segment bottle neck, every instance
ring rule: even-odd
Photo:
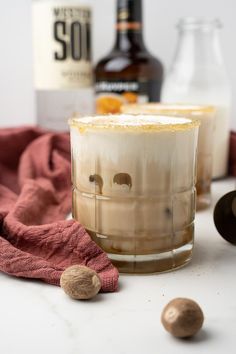
[[[115,50],[123,51],[124,52],[146,50],[144,45],[142,27],[143,27],[142,20],[142,0],[117,0],[117,14],[116,31],[116,35]]]
[[[223,62],[220,47],[217,28],[210,28],[208,29],[194,29],[186,30],[180,29],[179,35],[179,39],[176,53],[174,62],[180,64],[186,65],[186,63],[190,66],[194,65],[194,67],[203,67],[201,68],[212,66],[222,66]]]

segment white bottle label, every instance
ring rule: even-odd
[[[83,87],[88,87],[92,85],[91,41],[91,12],[89,8],[85,7],[69,6],[66,2],[64,7],[61,3],[54,2],[42,3],[38,2],[33,4],[33,34],[35,73],[35,85],[37,90],[48,90],[77,89]]]

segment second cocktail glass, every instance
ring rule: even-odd
[[[146,104],[135,104],[125,105],[121,108],[124,113],[143,114],[154,114],[172,116],[182,116],[199,120],[201,124],[200,123],[198,142],[197,165],[197,181],[196,185],[197,193],[197,210],[205,209],[211,205],[211,186],[213,163],[213,147],[214,137],[215,117],[216,109],[211,106],[194,105],[174,104],[168,104],[148,103]]]

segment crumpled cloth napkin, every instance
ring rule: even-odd
[[[229,165],[229,174],[235,176],[236,176],[236,132],[231,132],[230,139],[230,148]]]
[[[48,133],[36,128],[29,128],[0,129],[0,271],[18,277],[39,279],[54,285],[59,285],[61,273],[69,266],[76,264],[86,265],[98,272],[102,283],[102,292],[116,291],[118,282],[118,271],[111,263],[107,256],[91,239],[79,222],[72,220],[64,220],[70,211],[71,205],[70,150],[69,135],[65,133]]]

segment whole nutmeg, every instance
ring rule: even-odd
[[[162,313],[161,320],[164,327],[168,332],[170,332],[173,336],[181,338],[188,337],[195,335],[201,328],[203,324],[204,318],[203,312],[198,304],[194,301],[190,299],[184,298],[175,298],[166,305]]]
[[[93,270],[85,266],[74,265],[67,268],[62,274],[60,280],[60,284],[63,289],[67,295],[74,299],[90,299],[94,297],[98,293],[101,288],[101,281],[97,273]]]

